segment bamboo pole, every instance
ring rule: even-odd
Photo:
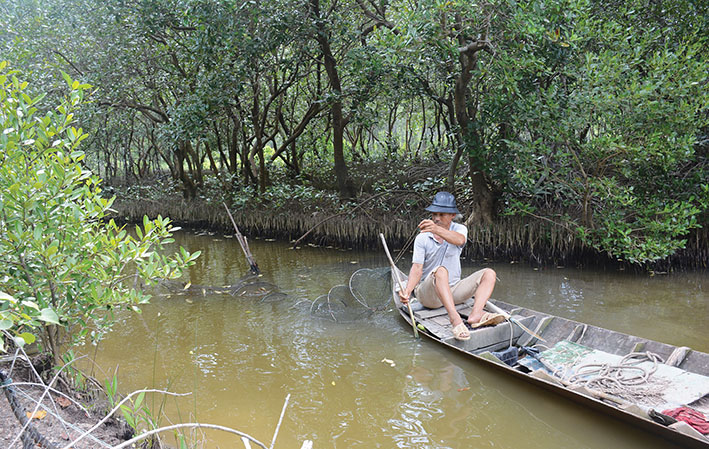
[[[391,266],[392,271],[399,287],[400,291],[404,291],[404,287],[401,280],[399,276],[398,270],[392,258],[385,240],[383,233],[380,233],[380,238],[387,257],[389,262]],[[413,329],[414,337],[419,338],[418,330],[411,306],[410,301],[407,301],[407,305]]]

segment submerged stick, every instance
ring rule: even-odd
[[[392,272],[396,279],[399,286],[400,291],[404,291],[404,287],[401,280],[399,276],[398,269],[394,263],[385,240],[383,233],[380,233],[380,238],[387,257],[389,262],[391,266]],[[418,331],[410,302],[411,301],[407,301],[407,305],[410,317],[412,324],[414,335],[417,339],[419,336]]]
[[[237,239],[247,260],[250,265],[250,269],[252,273],[256,274],[260,274],[260,270],[253,257],[248,246],[248,243],[245,237],[241,234],[231,213],[229,209],[225,203],[223,203],[224,206],[234,227],[236,234]]]
[[[270,449],[274,449],[276,439],[283,419],[289,400],[290,396],[290,394],[288,394],[285,399],[285,400],[279,420],[277,426],[275,430],[271,444]]]

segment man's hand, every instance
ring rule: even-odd
[[[429,232],[433,234],[437,241],[441,242],[441,238],[451,244],[462,247],[465,243],[465,236],[458,232],[450,230],[451,225],[455,214],[432,213],[432,219],[425,219],[420,222],[418,227],[422,233]]]
[[[402,304],[407,305],[409,301],[410,295],[411,294],[407,294],[405,291],[399,290],[401,291],[398,291],[399,296],[402,303]]]
[[[430,232],[436,234],[435,230],[439,227],[438,226],[433,220],[427,219],[423,219],[418,226],[421,232]]]

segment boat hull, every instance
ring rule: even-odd
[[[548,369],[531,370],[519,364],[511,366],[496,357],[493,353],[498,348],[510,346],[510,341],[517,347],[534,345],[538,340],[525,332],[513,332],[504,327],[496,333],[502,341],[490,344],[490,336],[495,333],[489,329],[472,330],[470,342],[459,342],[451,337],[446,311],[426,309],[414,303],[414,318],[420,334],[446,347],[471,357],[474,361],[504,372],[514,377],[631,424],[688,448],[709,448],[709,439],[684,423],[676,424],[678,429],[661,424],[650,418],[648,407],[589,388],[580,388],[550,373]],[[682,352],[680,348],[555,316],[495,300],[497,306],[522,322],[536,334],[547,341],[543,344],[548,346],[572,344],[583,348],[587,345],[599,354],[610,354],[606,357],[619,357],[632,352],[644,351],[659,355],[664,361],[679,353],[684,355],[675,367],[661,367],[666,370],[676,370],[691,378],[692,394],[706,400],[700,411],[707,415],[705,408],[709,409],[709,369],[709,354],[691,350]],[[393,298],[402,319],[413,326],[407,307],[400,303],[396,287],[397,283],[392,281]],[[474,302],[470,300],[457,307],[464,317]],[[511,327],[518,327],[508,322],[504,324]],[[486,331],[488,336],[476,335]],[[404,279],[405,275],[399,271],[399,276]]]

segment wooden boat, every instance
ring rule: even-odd
[[[709,448],[709,438],[684,421],[677,421],[661,412],[685,405],[709,418],[709,354],[645,339],[551,315],[500,301],[489,301],[510,316],[512,320],[490,327],[483,327],[472,330],[470,341],[454,340],[447,313],[444,309],[426,309],[414,299],[411,304],[419,333],[452,349],[468,354],[478,361],[491,365],[515,376],[653,432],[685,447]],[[410,311],[399,300],[397,279],[392,271],[392,294],[402,318],[411,324]],[[473,299],[456,306],[463,317],[472,310]],[[404,285],[407,277],[395,267]],[[607,369],[604,377],[597,374],[601,367]],[[542,338],[545,342],[525,331],[522,326]]]

